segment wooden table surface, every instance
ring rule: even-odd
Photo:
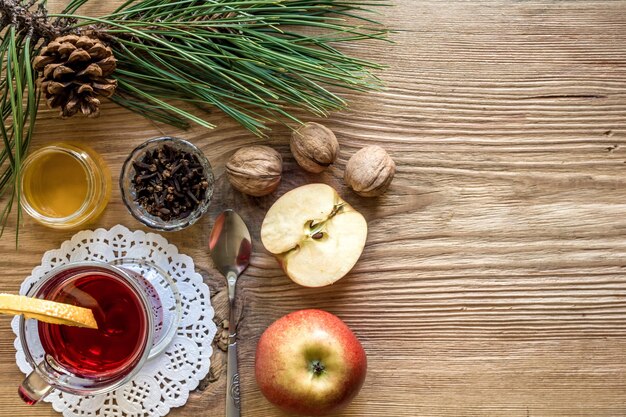
[[[365,417],[384,416],[626,416],[626,37],[626,1],[470,1],[396,0],[396,7],[383,9],[381,19],[396,30],[393,44],[372,43],[348,46],[351,52],[389,65],[381,75],[388,89],[374,94],[350,94],[351,110],[335,114],[326,122],[336,133],[342,145],[338,164],[322,175],[307,175],[296,165],[288,149],[288,131],[278,126],[267,143],[279,150],[285,159],[284,181],[273,196],[253,199],[232,191],[223,173],[226,159],[242,145],[262,142],[218,113],[205,116],[219,127],[212,131],[195,128],[187,132],[150,122],[108,103],[100,119],[59,121],[51,111],[40,111],[33,150],[51,140],[70,139],[85,141],[102,154],[112,169],[115,181],[124,157],[140,141],[165,133],[185,137],[202,147],[217,173],[216,198],[209,215],[187,231],[165,236],[192,257],[211,288],[218,324],[226,315],[224,284],[207,255],[207,238],[215,214],[229,206],[242,212],[252,229],[255,246],[252,264],[240,286],[240,361],[244,417],[284,416],[262,397],[253,377],[254,351],[260,334],[274,319],[300,308],[323,308],[345,319],[361,340],[370,358],[367,380],[357,400],[341,415]],[[259,227],[265,212],[276,198],[297,185],[319,181],[331,184],[368,218],[370,233],[364,254],[350,275],[332,286],[319,289],[301,288],[287,279],[259,242]],[[25,219],[18,252],[14,249],[13,224],[0,242],[1,291],[16,291],[46,250],[58,247],[73,232],[50,230]],[[382,144],[396,160],[399,172],[386,196],[372,200],[358,198],[343,186],[342,170],[351,153],[367,144]],[[28,409],[18,399],[15,388],[22,377],[14,362],[13,338],[7,317],[0,318],[0,416],[57,416],[48,404]],[[224,416],[225,354],[216,347],[210,374],[182,408],[171,411],[171,416]],[[118,223],[137,229],[142,226],[126,212],[115,189],[109,207],[93,227],[110,227]],[[96,14],[112,5],[94,1],[84,13]]]

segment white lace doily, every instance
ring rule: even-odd
[[[166,415],[172,407],[180,407],[186,403],[190,391],[196,388],[209,371],[212,351],[212,341],[217,330],[213,320],[214,312],[210,302],[209,288],[195,270],[193,261],[189,256],[178,253],[178,248],[159,235],[140,231],[131,231],[120,224],[109,230],[82,231],[63,243],[59,249],[51,250],[44,254],[42,262],[21,285],[20,293],[23,294],[48,271],[61,264],[88,260],[108,262],[122,258],[136,258],[150,261],[168,272],[177,285],[182,299],[182,316],[175,336],[163,353],[147,362],[137,375],[128,383],[113,392],[89,397],[80,397],[55,390],[43,400],[52,403],[53,408],[67,417],[149,417]],[[27,375],[32,369],[26,360],[20,341],[16,338],[14,345],[17,351],[16,358],[20,370]],[[12,320],[13,330],[17,337],[19,318]]]

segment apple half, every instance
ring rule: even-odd
[[[332,187],[324,184],[309,184],[289,191],[276,201],[266,214],[261,230],[261,237],[264,247],[277,258],[287,276],[295,282],[306,287],[319,287],[332,284],[347,274],[357,262],[364,248],[367,236],[367,223],[363,216],[342,199]]]

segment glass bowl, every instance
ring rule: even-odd
[[[150,228],[161,231],[175,231],[183,229],[197,222],[207,211],[212,197],[214,186],[214,177],[210,163],[201,151],[194,145],[189,142],[179,138],[165,136],[148,140],[134,149],[125,161],[120,175],[119,184],[124,204],[132,215],[139,221]],[[139,162],[147,152],[154,150],[166,144],[173,148],[185,151],[195,156],[202,167],[206,180],[209,184],[204,199],[200,201],[198,206],[186,216],[181,218],[173,218],[169,220],[164,220],[157,216],[150,214],[140,203],[136,201],[137,193],[132,181],[136,174],[134,163]]]

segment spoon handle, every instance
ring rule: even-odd
[[[227,364],[227,387],[226,410],[226,417],[240,417],[240,384],[238,370],[237,347],[237,337],[235,311],[235,290],[237,275],[230,271],[227,276],[229,295],[229,332]]]
[[[227,375],[228,379],[227,386],[227,396],[226,417],[240,417],[240,400],[239,375],[237,369],[238,364],[237,361],[237,342],[229,343],[228,348]]]

